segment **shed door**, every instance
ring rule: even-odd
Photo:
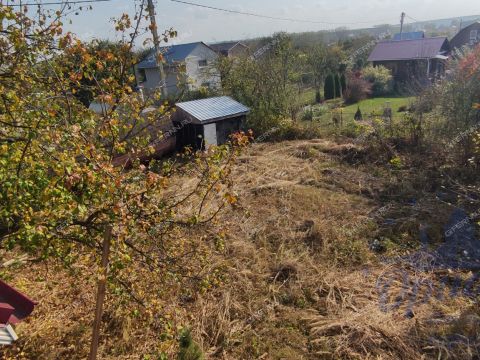
[[[204,125],[204,134],[205,146],[207,147],[210,145],[217,145],[217,144],[216,123],[211,123],[213,124],[208,124]]]

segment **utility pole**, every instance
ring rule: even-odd
[[[156,21],[155,15],[155,11],[153,3],[153,0],[148,0],[148,9],[151,25],[151,30],[153,37],[155,49],[156,60],[156,64],[159,70],[160,75],[160,79],[161,93],[164,101],[168,95],[166,80],[162,62],[161,59],[162,56],[160,48],[160,43]]]
[[[401,20],[400,35],[400,40],[403,40],[403,29],[404,21],[406,14],[405,12],[402,12],[401,16]]]

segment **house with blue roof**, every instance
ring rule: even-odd
[[[135,66],[135,73],[137,85],[148,92],[166,85],[169,96],[184,90],[197,90],[202,87],[206,87],[212,89],[216,89],[220,87],[220,74],[214,65],[219,55],[213,49],[203,42],[193,43],[165,46],[160,49],[163,56],[163,64],[165,75],[165,83],[162,84],[160,77],[160,72],[156,62],[155,50],[152,50],[146,58]]]

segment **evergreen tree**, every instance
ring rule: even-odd
[[[324,89],[324,96],[326,100],[329,100],[334,98],[335,96],[335,83],[334,76],[333,74],[329,74],[326,78],[325,80]]]
[[[361,111],[359,107],[358,107],[356,112],[354,116],[354,118],[356,121],[360,121],[363,120],[363,116]]]
[[[334,91],[335,95],[335,98],[339,98],[343,96],[342,95],[341,90],[342,92],[341,83],[340,77],[337,72],[334,76],[334,81],[335,87]]]
[[[345,91],[347,87],[347,83],[345,73],[342,73],[340,77],[340,81],[342,92],[342,96]]]

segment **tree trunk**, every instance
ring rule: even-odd
[[[98,282],[98,286],[96,302],[95,317],[93,325],[93,330],[89,360],[96,360],[97,356],[99,341],[101,323],[103,312],[103,307],[106,290],[106,286],[108,271],[110,248],[112,233],[112,226],[107,226],[104,233],[102,256],[101,264],[102,268],[102,274]]]

